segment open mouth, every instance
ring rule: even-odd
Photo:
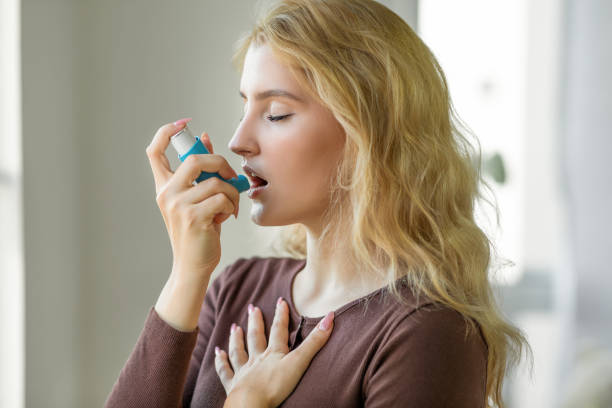
[[[249,174],[247,173],[249,180],[250,180],[251,188],[255,188],[264,186],[268,185],[268,181],[258,176],[253,173]]]

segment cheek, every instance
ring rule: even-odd
[[[330,184],[332,175],[338,160],[338,152],[335,147],[321,141],[317,141],[319,142],[306,145],[294,146],[292,151],[285,151],[282,157],[281,166],[284,170],[280,174],[284,185],[289,186],[292,193],[305,197],[305,198],[317,196],[326,195]]]
[[[285,192],[308,199],[309,196],[314,195],[318,197],[327,193],[333,172],[342,154],[343,140],[343,131],[337,122],[331,120],[322,114],[317,114],[295,123],[291,130],[288,129],[279,136],[274,138],[274,143],[265,148],[270,153],[269,158],[275,162],[270,164],[280,188]]]

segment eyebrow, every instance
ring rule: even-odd
[[[287,91],[280,89],[273,89],[271,90],[264,91],[255,95],[255,100],[262,100],[267,98],[276,96],[289,98],[299,102],[304,102],[303,99]],[[243,92],[239,91],[240,96],[245,99],[247,99]]]

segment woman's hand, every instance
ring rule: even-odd
[[[222,156],[214,154],[213,147],[206,133],[200,138],[212,154],[193,154],[187,157],[173,173],[165,153],[171,137],[183,128],[190,119],[183,119],[160,127],[146,151],[149,158],[155,181],[156,193],[156,200],[164,220],[170,240],[173,254],[172,271],[155,305],[155,309],[162,320],[178,330],[191,331],[195,329],[209,280],[221,257],[221,247],[220,243],[221,223],[231,215],[238,213],[239,193],[235,187],[215,176],[193,185],[202,171],[217,172],[225,179],[238,176]]]
[[[288,332],[289,312],[287,303],[279,297],[271,329],[269,343],[266,347],[263,318],[260,309],[249,304],[248,332],[247,336],[248,354],[245,349],[243,329],[233,324],[229,344],[229,358],[225,351],[215,348],[216,355],[215,362],[216,370],[228,396],[224,408],[243,406],[256,407],[277,407],[289,396],[308,367],[312,359],[327,341],[332,331],[334,314],[330,312],[296,349],[289,353],[288,340]]]
[[[159,128],[150,144],[146,149],[155,180],[156,199],[168,231],[174,257],[173,266],[180,266],[180,270],[187,273],[210,275],[218,264],[221,256],[220,238],[221,228],[220,224],[233,214],[238,214],[239,194],[237,189],[228,183],[214,176],[193,186],[194,180],[203,172],[218,172],[222,178],[238,177],[236,173],[222,156],[214,154],[213,147],[206,132],[200,138],[212,154],[191,154],[178,167],[174,174],[171,170],[165,152],[170,142],[170,137],[183,128],[190,119],[183,119],[174,123],[170,123]],[[187,282],[193,282],[198,276],[188,276]]]

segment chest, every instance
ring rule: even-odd
[[[354,331],[342,326],[341,321],[335,328],[326,345],[315,355],[308,368],[290,395],[280,406],[293,408],[310,407],[363,407],[362,391],[364,375],[374,350],[371,340],[356,336]],[[199,372],[191,406],[200,408],[207,407],[222,407],[226,396],[224,389],[215,371],[214,364],[214,344],[222,344],[226,337],[226,333],[214,333],[210,343],[213,347],[207,347]],[[297,348],[315,326],[298,321],[290,328],[289,339],[290,350]]]

